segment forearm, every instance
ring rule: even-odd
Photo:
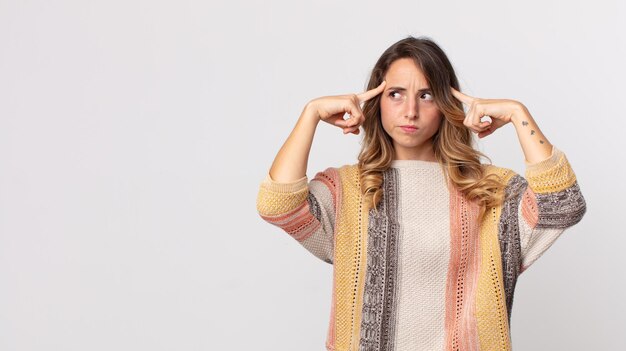
[[[541,131],[535,121],[526,107],[520,104],[520,108],[511,116],[511,121],[515,127],[518,138],[525,156],[526,162],[531,164],[542,161],[550,157],[552,150],[552,145]]]
[[[306,175],[308,159],[316,128],[320,120],[313,108],[308,103],[304,108],[294,128],[276,156],[269,172],[270,177],[275,181],[280,182],[291,182],[300,179]]]

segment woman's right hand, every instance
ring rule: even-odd
[[[328,96],[316,98],[308,103],[308,107],[323,121],[343,129],[344,134],[350,133],[359,134],[360,130],[359,128],[365,118],[361,108],[361,104],[381,93],[384,89],[386,82],[384,81],[377,87],[359,94]],[[343,120],[344,113],[349,113],[350,118]]]

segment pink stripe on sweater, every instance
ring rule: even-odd
[[[536,195],[530,187],[527,187],[526,190],[522,196],[522,214],[524,219],[528,224],[531,228],[535,228],[538,222],[538,208],[536,200]]]
[[[475,315],[475,299],[480,262],[479,245],[479,226],[477,219],[479,208],[475,201],[470,202],[466,200],[458,190],[451,185],[450,198],[450,225],[451,231],[450,260],[446,290],[445,350],[478,350],[479,346],[478,333]]]
[[[313,179],[323,182],[330,191],[335,211],[334,226],[335,230],[334,237],[340,224],[338,220],[342,204],[342,196],[341,181],[339,173],[336,168],[329,168],[323,172],[319,172]],[[329,318],[329,322],[325,346],[328,351],[335,351],[336,331],[336,286],[337,276],[335,266],[333,266],[333,283],[331,309]],[[336,253],[332,253],[334,257],[337,257]],[[336,250],[336,245],[333,246]]]

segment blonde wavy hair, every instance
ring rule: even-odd
[[[473,134],[469,128],[463,125],[465,115],[462,104],[450,92],[450,86],[460,91],[458,81],[453,68],[445,53],[437,44],[427,37],[414,37],[410,36],[391,45],[380,57],[372,70],[367,90],[377,87],[383,80],[390,65],[396,60],[402,58],[411,58],[421,70],[428,81],[434,100],[443,116],[438,130],[432,139],[434,153],[446,176],[454,186],[470,201],[476,200],[480,206],[479,221],[483,219],[487,208],[501,204],[504,200],[504,184],[496,174],[487,174],[479,158],[482,156],[491,161],[486,155],[474,148],[475,141]],[[382,197],[383,172],[389,168],[394,156],[394,149],[392,139],[383,128],[380,111],[380,101],[382,93],[364,103],[363,110],[365,118],[363,125],[364,135],[358,161],[360,184],[365,203],[378,212],[377,206]]]

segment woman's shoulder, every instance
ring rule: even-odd
[[[345,164],[330,166],[326,167],[322,172],[332,172],[351,173],[358,172],[358,163],[353,163],[351,164]]]
[[[331,166],[329,166],[324,169],[317,172],[314,177],[315,180],[322,180],[327,183],[329,183],[328,185],[335,187],[341,184],[348,184],[353,183],[358,184],[358,164],[357,163],[353,164],[346,164]]]
[[[490,173],[502,174],[503,175],[508,173],[512,173],[517,174],[515,171],[507,167],[505,167],[488,163],[483,163],[482,166],[485,171],[485,172]]]
[[[358,174],[358,165],[359,164],[356,163],[352,164],[346,164],[330,166],[327,167],[322,170],[318,171],[317,174],[324,173],[332,173],[347,174],[351,174],[357,172]]]
[[[494,175],[498,177],[504,184],[507,184],[513,177],[520,175],[512,169],[492,164],[484,163],[482,165],[484,172],[485,176]]]

